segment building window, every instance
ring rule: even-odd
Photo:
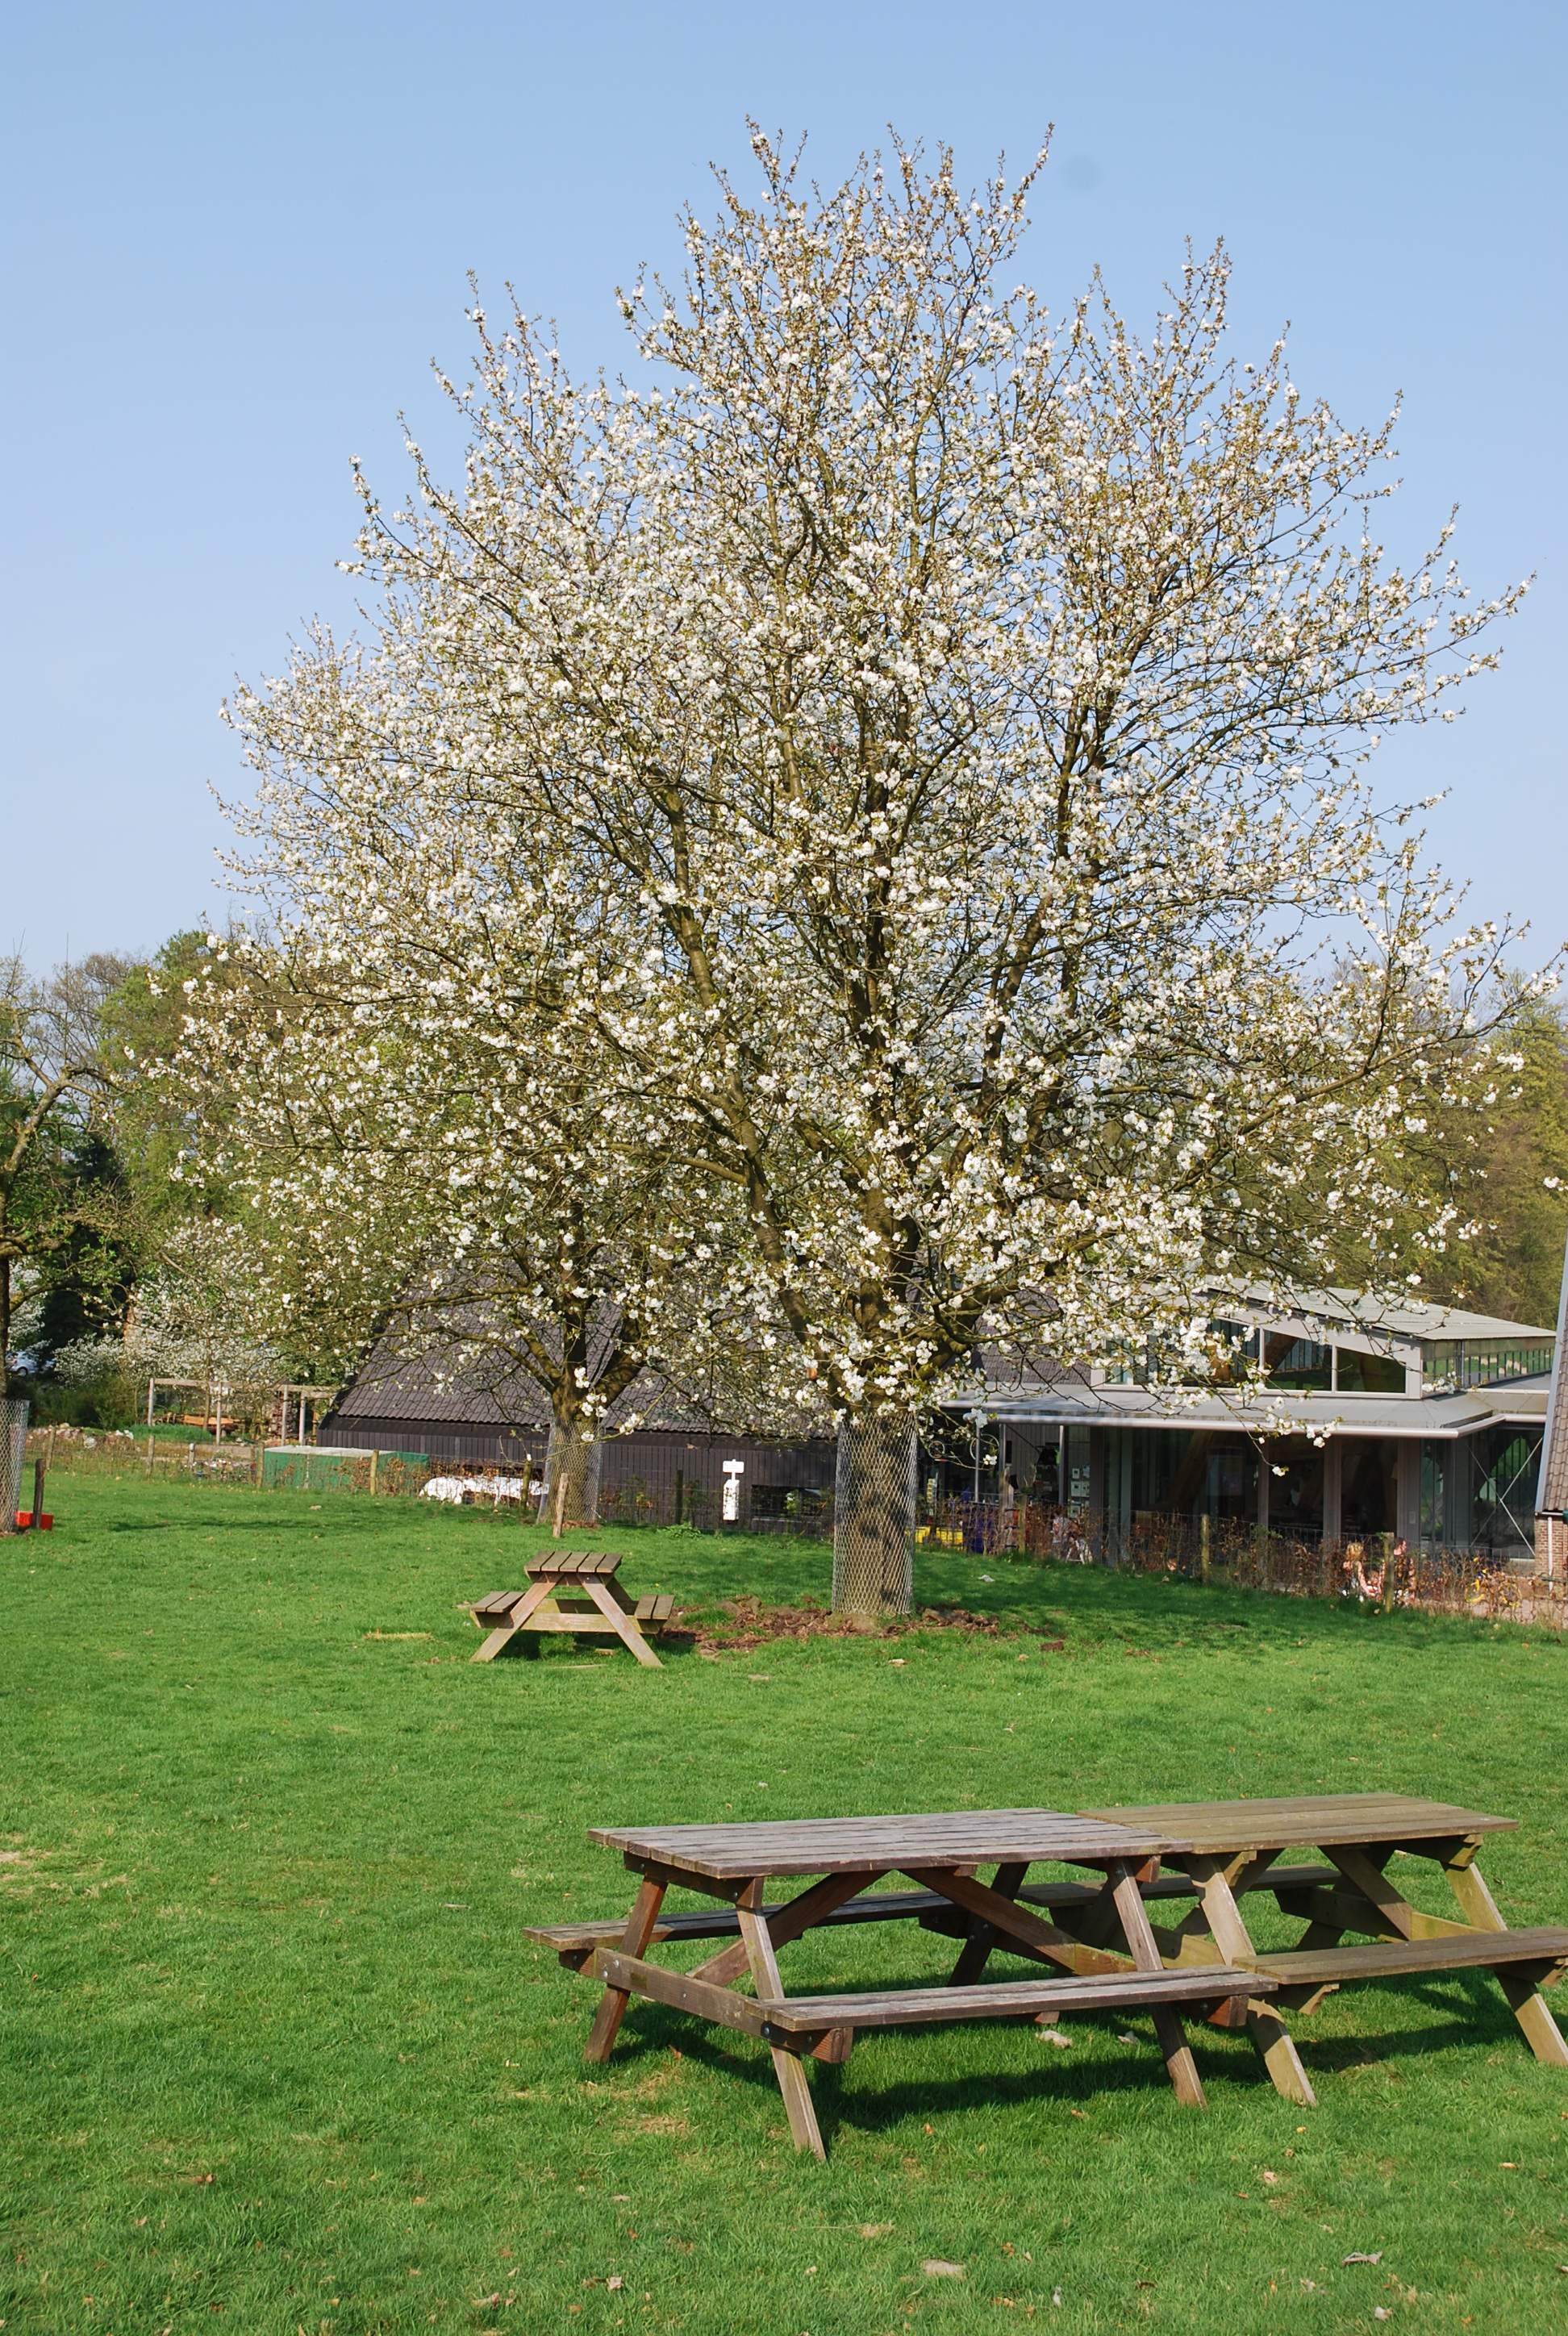
[[[1423,1344],[1423,1381],[1427,1391],[1440,1393],[1508,1383],[1520,1378],[1546,1376],[1552,1369],[1554,1341],[1510,1338],[1485,1339],[1429,1341]]]
[[[1446,1487],[1450,1454],[1443,1444],[1427,1440],[1422,1445],[1420,1472],[1420,1536],[1423,1542],[1442,1543],[1446,1538]]]
[[[1543,1438],[1542,1430],[1502,1426],[1485,1431],[1474,1439],[1476,1470],[1469,1537],[1475,1547],[1496,1551],[1534,1549],[1534,1507]]]
[[[1340,1538],[1349,1540],[1393,1532],[1397,1525],[1397,1497],[1398,1445],[1392,1439],[1349,1436],[1340,1443]]]
[[[1335,1350],[1336,1386],[1339,1391],[1371,1394],[1405,1394],[1406,1374],[1404,1363],[1395,1357],[1370,1354],[1339,1345]]]
[[[1330,1389],[1332,1382],[1331,1354],[1328,1345],[1285,1331],[1268,1330],[1263,1333],[1263,1374],[1269,1386],[1304,1391]]]
[[[1270,1470],[1269,1493],[1269,1523],[1271,1533],[1305,1542],[1322,1540],[1324,1457],[1323,1449],[1304,1437],[1270,1439],[1262,1447]]]

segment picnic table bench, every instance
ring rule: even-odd
[[[605,1988],[585,2052],[594,2063],[607,2059],[633,1994],[758,2038],[769,2047],[795,2146],[826,2156],[803,2063],[810,2059],[842,2062],[859,2029],[963,2019],[1025,2018],[1048,2024],[1067,2010],[1147,2010],[1178,2099],[1200,2107],[1206,2100],[1182,2022],[1182,2010],[1261,2001],[1277,1982],[1212,1960],[1165,1969],[1144,1908],[1143,1887],[1158,1878],[1145,1842],[1134,1829],[1053,1810],[1014,1810],[712,1825],[590,1829],[590,1839],[618,1851],[640,1883],[624,1922],[536,1926],[528,1932]],[[960,1923],[966,1939],[949,1984],[788,1996],[779,1973],[777,1950],[817,1926],[913,1917]],[[1124,1943],[1120,1954],[1073,1935],[1036,1909],[1055,1901],[1024,1894],[1028,1866],[1042,1860],[1097,1870],[1100,1882],[1084,1892]],[[734,1937],[693,1970],[674,1970],[647,1958],[649,1945],[696,1937]],[[1050,1976],[982,1984],[983,1967],[994,1944],[1048,1965]],[[660,1919],[665,1893],[673,1885],[721,1903],[720,1909]],[[768,1882],[817,1875],[797,1896],[769,1903]],[[866,1894],[886,1874],[906,1875],[914,1890]],[[982,1864],[996,1867],[992,1883],[977,1878]]]
[[[1507,1927],[1475,1859],[1487,1835],[1514,1827],[1517,1820],[1403,1795],[1372,1792],[1222,1802],[1116,1805],[1084,1813],[1148,1834],[1174,1875],[1162,1874],[1162,1885],[1193,1892],[1198,1903],[1174,1928],[1154,1932],[1164,1960],[1183,1966],[1205,1957],[1269,1977],[1275,1983],[1260,2020],[1248,2020],[1275,2086],[1287,2098],[1312,2107],[1316,2098],[1294,2043],[1279,2020],[1281,2009],[1309,2014],[1330,1992],[1347,1983],[1471,1969],[1493,1972],[1537,2059],[1568,2068],[1568,2047],[1539,1990],[1568,1968],[1568,1926]],[[1386,1871],[1397,1854],[1436,1865],[1446,1877],[1464,1920],[1427,1913],[1409,1901]],[[1307,1926],[1293,1948],[1262,1952],[1255,1945],[1236,1901],[1258,1891],[1271,1893],[1282,1912]],[[1276,1862],[1284,1852],[1315,1847],[1325,1863],[1281,1867]],[[1081,1929],[1081,1915],[1070,1906],[1058,1918],[1068,1930]],[[1341,1944],[1347,1932],[1369,1936],[1372,1945]],[[1218,2017],[1237,2018],[1233,2003]]]
[[[633,1600],[617,1578],[623,1559],[618,1552],[556,1550],[544,1551],[525,1562],[528,1588],[495,1591],[472,1604],[469,1610],[477,1626],[487,1634],[472,1660],[489,1662],[506,1651],[538,1654],[537,1636],[551,1632],[613,1637],[626,1646],[644,1667],[662,1668],[648,1640],[664,1630],[674,1611],[674,1598],[662,1593]]]
[[[1308,2107],[1316,2099],[1281,2010],[1310,2011],[1331,1990],[1356,1981],[1470,1969],[1493,1972],[1538,2059],[1568,2068],[1568,2049],[1538,1990],[1568,1968],[1568,1926],[1508,1929],[1475,1862],[1479,1844],[1516,1820],[1403,1796],[1374,1793],[1107,1807],[1073,1813],[1031,1810],[590,1831],[642,1878],[628,1916],[529,1928],[569,1968],[605,1983],[586,2057],[607,2059],[633,1994],[755,2036],[769,2046],[796,2146],[824,2155],[803,2061],[846,2059],[857,2029],[968,2018],[1030,2018],[1046,2024],[1067,2011],[1147,2010],[1179,2099],[1202,2106],[1204,2097],[1180,2018],[1189,2009],[1221,2027],[1246,2028],[1278,2091]],[[775,1952],[810,1930],[905,1920],[960,1942],[946,1985],[787,1996]],[[1467,1920],[1429,1913],[1405,1898],[1385,1870],[1398,1853],[1438,1865]],[[1307,1928],[1290,1949],[1257,1950],[1237,1902],[1261,1893]],[[730,1941],[690,1971],[648,1961],[648,1947],[696,1940]],[[987,1982],[983,1974],[997,1952],[1044,1965],[1048,1977]],[[1094,1869],[1097,1882],[1026,1878],[1034,1862]],[[675,1885],[717,1903],[665,1913],[664,1896]],[[796,1897],[767,1899],[767,1883],[820,1876]],[[1318,1850],[1313,1863],[1279,1863],[1286,1851]],[[1191,1902],[1173,1923],[1157,1919],[1171,1901]],[[891,1874],[915,1885],[891,1891],[871,1887]],[[1368,1935],[1371,1945],[1341,1943],[1351,1932]]]

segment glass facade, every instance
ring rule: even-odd
[[[1548,1375],[1552,1368],[1554,1340],[1492,1339],[1429,1341],[1422,1345],[1424,1390],[1437,1393],[1508,1383],[1518,1378]]]
[[[1193,1526],[1202,1519],[1249,1526],[1256,1523],[1259,1493],[1258,1447],[1250,1436],[1234,1431],[1114,1428],[1105,1432],[1104,1507],[1111,1529],[1125,1533],[1157,1520],[1177,1520]]]
[[[1066,1504],[1101,1514],[1113,1534],[1165,1519],[1193,1528],[1203,1519],[1234,1527],[1260,1526],[1286,1542],[1368,1543],[1403,1533],[1432,1547],[1515,1557],[1533,1549],[1534,1496],[1542,1439],[1540,1428],[1505,1423],[1456,1438],[1335,1434],[1323,1445],[1303,1435],[1259,1438],[1242,1431],[1164,1426],[1087,1427],[1075,1423],[1064,1431]]]
[[[1398,1520],[1398,1445],[1394,1439],[1346,1437],[1339,1445],[1340,1490],[1340,1540],[1351,1540],[1396,1531]]]
[[[1288,1389],[1388,1395],[1407,1392],[1406,1365],[1399,1357],[1308,1337],[1285,1329],[1259,1328],[1218,1317],[1207,1325],[1208,1369],[1186,1376],[1202,1384],[1231,1385],[1261,1374],[1270,1386]],[[1498,1385],[1551,1372],[1554,1342],[1552,1338],[1515,1337],[1482,1339],[1422,1341],[1422,1391],[1438,1393]],[[1123,1350],[1102,1372],[1106,1385],[1142,1385],[1171,1375],[1171,1359],[1154,1348]]]

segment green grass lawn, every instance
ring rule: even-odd
[[[921,1557],[919,1596],[1000,1613],[1003,1635],[785,1641],[718,1656],[675,1652],[658,1675],[560,1641],[538,1660],[475,1667],[463,1600],[518,1580],[528,1529],[482,1512],[75,1476],[51,1480],[55,1533],[0,1544],[0,1844],[5,2330],[146,2336],[222,2326],[255,2331],[681,2330],[692,2336],[879,2336],[886,2330],[1321,2330],[1553,2331],[1568,2322],[1568,2078],[1534,2064],[1494,1987],[1470,1975],[1341,1994],[1297,2031],[1322,2106],[1300,2111],[1273,2094],[1244,2039],[1196,2029],[1208,2115],[1175,2104],[1145,2020],[1069,2023],[1070,2049],[1018,2025],[879,2033],[813,2078],[831,2160],[796,2157],[759,2048],[636,2005],[608,2068],[580,2062],[594,1993],[520,1935],[522,1922],[622,1910],[631,1883],[587,1825],[1398,1786],[1519,1815],[1484,1864],[1512,1919],[1568,1919],[1561,1778],[1568,1649],[1540,1635],[955,1555]],[[628,1582],[710,1611],[739,1591],[788,1601],[827,1587],[826,1552],[806,1545],[626,1532]],[[951,1945],[906,1926],[823,1933],[790,1952],[785,1976],[860,1983],[944,1976]]]

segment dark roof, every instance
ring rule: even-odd
[[[444,1352],[437,1348],[409,1355],[394,1333],[379,1341],[332,1406],[328,1420],[348,1422],[365,1419],[547,1432],[550,1419],[550,1397],[537,1377],[503,1351],[469,1343]],[[609,1409],[604,1432],[624,1432],[630,1426],[677,1433],[733,1432],[796,1442],[833,1434],[825,1406],[788,1416],[781,1406],[766,1419],[738,1417],[723,1404],[705,1405],[653,1369],[643,1369]]]

